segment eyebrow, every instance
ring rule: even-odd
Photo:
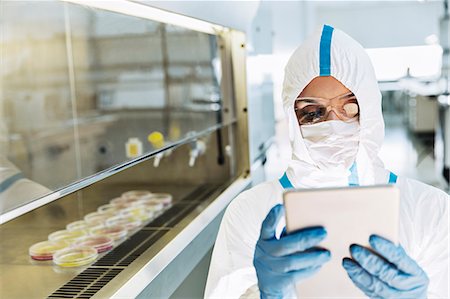
[[[350,92],[349,93],[339,96],[335,97],[338,98],[355,98],[357,97],[353,94],[355,93]]]
[[[297,101],[311,103],[316,103],[317,101],[317,99],[311,98],[299,98],[295,100]]]

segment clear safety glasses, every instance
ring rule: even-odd
[[[334,111],[338,118],[344,121],[349,121],[359,116],[359,108],[356,97],[352,92],[348,92],[348,93],[329,99],[313,97],[298,97],[295,102],[294,107],[300,126],[301,125],[313,124],[326,121],[331,111]]]

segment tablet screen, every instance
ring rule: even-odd
[[[288,233],[302,228],[321,225],[325,227],[328,234],[326,239],[318,245],[331,251],[332,258],[317,274],[297,285],[297,298],[367,298],[353,283],[342,266],[342,258],[350,256],[349,246],[354,243],[369,246],[368,241],[370,234],[377,234],[394,242],[398,243],[399,203],[399,191],[394,185],[384,185],[382,186],[334,188],[318,189],[292,190],[284,193],[284,202],[286,214],[286,229]]]

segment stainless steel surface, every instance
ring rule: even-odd
[[[157,191],[172,191],[175,201],[179,200],[180,195],[196,188],[196,186],[181,188],[180,187],[143,185],[127,185],[123,186],[105,186],[102,192],[95,194],[89,192],[77,195],[91,198],[84,207],[78,207],[75,198],[67,198],[63,201],[59,200],[57,205],[53,202],[51,208],[43,207],[8,223],[0,227],[0,234],[2,241],[0,245],[0,261],[2,269],[0,276],[1,285],[0,298],[41,298],[46,297],[69,280],[88,267],[79,268],[74,270],[57,267],[50,262],[39,262],[31,260],[28,256],[28,249],[32,244],[46,239],[49,233],[63,228],[70,222],[79,219],[84,215],[95,210],[100,205],[106,202],[110,198],[130,189],[147,189]],[[162,228],[169,231],[161,239],[124,270],[96,295],[96,298],[104,298],[113,296],[117,299],[125,294],[127,298],[136,296],[201,232],[226,206],[235,196],[249,185],[251,180],[247,177],[238,179],[217,198],[212,198],[201,204],[181,222],[174,227]],[[39,228],[35,226],[39,220]]]
[[[247,188],[251,181],[250,177],[238,179],[224,192],[219,196],[207,207],[203,211],[197,210],[192,213],[176,228],[164,237],[166,240],[170,240],[164,247],[164,249],[155,247],[146,252],[129,267],[116,277],[107,288],[105,288],[98,292],[94,298],[133,298],[140,294],[149,283],[157,277],[159,273],[167,267],[190,243],[217,215],[221,213],[233,198],[242,191]],[[172,233],[178,234],[173,237]]]
[[[0,258],[1,264],[0,279],[1,283],[0,298],[45,298],[62,285],[86,268],[71,270],[53,266],[52,262],[37,262],[30,259],[28,255],[28,248],[35,243],[47,239],[48,234],[57,230],[64,229],[68,223],[81,219],[85,215],[96,210],[98,206],[107,203],[109,199],[116,197],[126,190],[141,189],[149,189],[158,192],[171,190],[175,201],[179,200],[181,195],[195,189],[196,186],[175,187],[169,186],[140,185],[119,185],[105,186],[96,193],[88,191],[78,193],[38,209],[1,226],[0,231],[1,240],[0,247]],[[83,206],[79,206],[78,196],[90,199],[83,201]]]
[[[236,111],[237,122],[235,126],[235,131],[231,132],[237,136],[231,136],[233,148],[236,151],[231,155],[236,158],[236,173],[250,174],[250,167],[248,127],[248,110],[246,78],[246,45],[245,34],[241,32],[232,30],[228,34],[223,36],[225,48],[222,52],[224,64],[223,75],[233,79],[233,81],[228,81],[223,84],[224,89],[221,93],[235,99],[229,103],[231,109]]]

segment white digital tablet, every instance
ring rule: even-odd
[[[361,291],[355,287],[342,266],[342,258],[350,257],[349,246],[354,243],[369,246],[368,239],[371,234],[377,234],[394,242],[398,243],[399,205],[399,191],[394,185],[379,185],[381,186],[310,189],[288,191],[284,193],[284,201],[286,217],[286,229],[288,233],[307,227],[316,226],[324,226],[327,231],[327,238],[318,245],[330,250],[332,255],[331,261],[324,265],[320,271],[312,277],[297,284],[297,298],[367,298]]]

